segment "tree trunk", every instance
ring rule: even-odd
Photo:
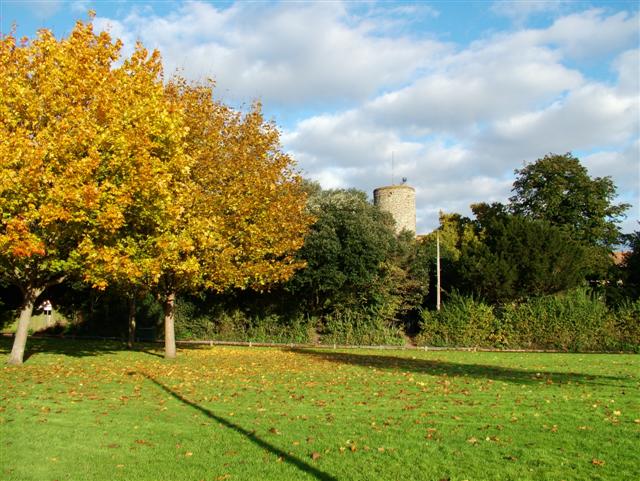
[[[25,348],[28,334],[28,330],[35,302],[38,296],[45,290],[41,288],[27,288],[23,290],[23,303],[21,307],[20,316],[14,339],[12,350],[7,363],[11,365],[21,365],[23,362]]]
[[[164,316],[165,338],[165,359],[172,359],[176,357],[175,330],[174,324],[175,302],[176,295],[175,292],[171,292],[166,297],[164,303]]]
[[[136,324],[135,318],[136,308],[136,298],[133,294],[129,299],[129,304],[128,327],[128,337],[127,348],[132,349],[134,345]]]

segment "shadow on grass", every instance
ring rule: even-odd
[[[446,361],[414,358],[380,354],[362,354],[309,349],[293,349],[287,351],[331,362],[367,367],[372,367],[384,370],[396,370],[440,376],[461,377],[465,376],[480,379],[495,380],[521,384],[531,384],[551,381],[555,383],[581,383],[625,387],[620,382],[632,380],[624,377],[596,375],[572,372],[556,372],[539,369],[531,370],[510,367],[491,365],[454,363]]]
[[[144,343],[136,343],[133,349],[128,349],[124,341],[106,340],[69,339],[57,338],[39,338],[36,336],[30,336],[27,341],[23,360],[25,362],[31,357],[40,353],[47,354],[58,354],[73,357],[84,357],[105,355],[128,351],[133,352],[143,352],[150,355],[163,358],[164,356],[153,351],[158,346]],[[13,336],[0,337],[0,354],[9,354],[12,348],[13,342]]]
[[[248,440],[260,447],[274,454],[295,467],[321,481],[338,481],[336,478],[295,457],[265,441],[256,436],[254,432],[249,431],[217,415],[211,411],[189,400],[160,382],[148,374],[143,372],[139,373],[158,386],[173,397],[183,403],[195,409],[204,415],[212,419],[243,436]],[[136,374],[139,372],[130,372],[129,374]]]
[[[332,362],[382,369],[404,371],[442,376],[464,376],[481,379],[496,380],[520,384],[534,384],[550,380],[554,383],[581,383],[619,387],[626,387],[621,382],[630,382],[634,380],[629,377],[625,377],[569,372],[557,372],[540,369],[531,369],[492,365],[456,363],[440,360],[413,358],[386,354],[364,354],[306,348],[287,348],[288,351]],[[99,340],[42,338],[30,337],[27,343],[24,359],[26,362],[31,356],[41,353],[60,354],[73,357],[99,356],[122,352],[141,352],[151,356],[163,358],[162,354],[158,353],[158,344],[136,343],[134,350],[128,350],[124,341]],[[9,354],[13,341],[13,337],[1,337],[0,342],[0,355],[4,353]],[[180,350],[189,349],[203,349],[203,346],[180,346]]]

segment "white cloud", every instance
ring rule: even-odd
[[[628,48],[632,46],[637,46],[640,42],[640,18],[638,13],[620,12],[607,16],[600,8],[587,11],[560,18],[549,28],[540,32],[543,39],[557,44],[567,56],[579,58],[597,58],[615,51],[621,48]]]
[[[618,181],[616,183],[619,191],[634,192],[636,197],[640,197],[640,139],[637,139],[621,150],[595,152],[582,158],[583,163],[589,171],[590,175],[598,177],[610,176]]]
[[[469,214],[469,203],[483,201],[507,201],[513,179],[513,171],[524,161],[533,161],[549,152],[590,151],[628,144],[639,136],[640,102],[637,83],[637,50],[622,52],[612,64],[618,73],[617,84],[609,85],[588,80],[579,70],[565,66],[562,52],[545,45],[538,30],[512,33],[496,35],[445,57],[429,72],[406,87],[388,92],[343,113],[318,116],[300,122],[285,143],[308,170],[310,176],[333,185],[350,185],[366,190],[389,183],[391,151],[395,151],[397,162],[396,180],[405,175],[417,189],[419,225],[423,231],[436,225],[438,209]],[[610,173],[616,182],[638,163],[637,150],[610,157]],[[627,197],[637,179],[627,174],[620,187]],[[344,171],[336,171],[334,164],[350,168]]]
[[[637,96],[640,91],[640,49],[635,49],[626,51],[619,55],[614,62],[614,67],[616,68],[618,75],[618,89],[621,94],[632,96],[636,95]]]
[[[90,8],[91,0],[76,0],[71,2],[69,6],[70,6],[71,11],[78,13],[84,14],[87,13]]]
[[[106,19],[98,17],[93,20],[94,27],[96,31],[104,31],[108,32],[113,40],[119,39],[124,43],[121,51],[121,58],[129,57],[133,52],[136,43],[136,39],[132,33],[128,30],[122,22],[115,20]]]
[[[531,16],[542,13],[557,12],[569,2],[558,0],[496,0],[490,8],[496,14],[510,18],[515,22],[520,25]]]
[[[561,153],[578,150],[589,150],[604,145],[625,144],[638,134],[640,118],[640,99],[636,96],[619,96],[615,89],[598,84],[588,84],[572,92],[564,98],[542,109],[515,116],[496,122],[490,133],[481,140],[479,146],[509,155],[519,154],[525,158],[549,152],[557,152]]]
[[[283,133],[282,141],[306,175],[320,181],[325,188],[356,187],[368,192],[392,181],[391,157],[395,156],[394,180],[407,176],[417,193],[419,231],[424,232],[436,226],[438,209],[469,214],[469,203],[508,200],[515,168],[552,152],[590,152],[584,159],[594,175],[611,175],[620,188],[621,199],[640,205],[637,174],[640,163],[640,108],[638,14],[592,10],[558,17],[548,27],[495,32],[469,44],[454,46],[432,40],[432,33],[405,35],[414,15],[430,23],[438,12],[410,10],[423,4],[388,7],[383,4],[301,3],[262,4],[240,3],[224,8],[201,2],[187,2],[163,17],[141,7],[122,19],[96,18],[96,27],[107,28],[130,46],[139,38],[147,47],[160,49],[169,73],[180,67],[189,78],[216,77],[219,95],[232,102],[262,98],[267,112],[277,110],[299,120]],[[565,6],[543,2],[521,4],[501,2],[493,7],[516,21],[541,12],[558,14]],[[616,79],[595,80],[592,65],[602,70],[610,68]]]
[[[636,139],[620,151],[605,151],[593,153],[582,158],[583,164],[588,168],[590,176],[599,177],[611,176],[618,189],[618,194],[616,202],[623,202],[632,204],[622,225],[622,231],[629,232],[640,229],[638,223],[640,219],[640,139]]]
[[[486,45],[478,49],[473,48],[451,57],[441,70],[418,80],[410,86],[379,97],[369,104],[368,110],[385,123],[419,126],[433,130],[459,131],[478,123],[494,120],[513,113],[527,110],[541,103],[554,99],[565,91],[579,86],[583,81],[580,73],[569,69],[560,64],[551,51],[533,46],[518,50],[500,42]]]
[[[282,4],[277,6],[251,3],[239,3],[225,9],[201,2],[188,2],[166,17],[151,15],[132,14],[119,23],[129,31],[122,35],[141,39],[146,46],[162,51],[168,73],[180,68],[189,78],[214,77],[225,96],[243,100],[259,97],[266,102],[288,105],[335,103],[360,101],[384,87],[404,83],[416,70],[425,66],[445,48],[442,44],[429,40],[414,41],[407,38],[375,35],[375,25],[369,20],[350,25],[347,13],[340,3]],[[102,23],[114,22],[103,18]]]

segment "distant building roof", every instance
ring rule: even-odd
[[[618,251],[611,254],[615,265],[621,265],[625,264],[627,260],[631,253],[630,251]]]

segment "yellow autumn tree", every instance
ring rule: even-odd
[[[134,55],[113,72],[114,82],[124,88],[112,106],[119,110],[110,118],[110,130],[114,139],[119,139],[119,150],[129,153],[118,161],[110,157],[104,166],[104,175],[91,179],[98,184],[110,182],[126,193],[126,203],[120,205],[121,221],[115,229],[95,228],[87,231],[72,256],[74,263],[83,280],[100,290],[112,286],[127,294],[130,303],[128,345],[132,348],[135,331],[135,303],[138,296],[151,290],[159,281],[161,272],[161,259],[157,256],[158,238],[185,213],[177,198],[183,196],[189,185],[191,158],[184,151],[187,129],[184,123],[181,109],[167,100],[162,79],[162,68],[159,53],[150,54],[139,44]]]
[[[0,62],[0,273],[2,281],[18,285],[25,297],[9,363],[21,364],[35,299],[48,287],[71,275],[79,276],[99,290],[115,284],[128,292],[153,289],[162,299],[165,310],[166,357],[175,357],[173,314],[175,298],[179,291],[254,287],[265,290],[269,284],[289,278],[301,264],[293,256],[301,245],[311,218],[304,212],[305,196],[291,158],[281,151],[276,125],[265,122],[258,103],[244,115],[212,99],[212,84],[190,85],[180,78],[164,86],[160,56],[138,45],[133,55],[117,66],[121,44],[105,33],[95,34],[91,23],[78,22],[69,37],[58,41],[49,31],[41,30],[35,40],[17,42],[12,34],[1,39]]]
[[[302,265],[295,257],[295,252],[302,246],[311,218],[305,211],[306,196],[301,186],[301,179],[294,169],[292,159],[282,151],[279,142],[279,132],[273,123],[266,122],[257,103],[245,115],[213,99],[213,84],[190,85],[182,79],[176,79],[167,85],[167,96],[171,103],[179,107],[188,130],[184,149],[191,162],[189,182],[179,184],[174,201],[179,213],[168,220],[157,240],[157,257],[162,272],[155,288],[163,300],[165,324],[165,358],[175,357],[174,306],[177,292],[204,288],[221,291],[231,288],[246,288],[267,289],[269,285],[288,279]]]
[[[266,289],[273,283],[286,280],[302,265],[295,257],[295,252],[302,246],[311,218],[304,210],[306,197],[301,187],[301,177],[294,171],[292,159],[281,151],[279,133],[274,124],[264,121],[258,103],[244,115],[213,99],[213,84],[191,85],[182,79],[175,79],[165,87],[165,108],[170,112],[174,132],[185,132],[181,150],[163,158],[155,171],[165,180],[156,184],[151,182],[138,193],[132,188],[133,209],[126,212],[122,226],[114,232],[97,231],[86,237],[76,251],[77,264],[82,266],[83,278],[97,288],[116,284],[131,294],[137,290],[154,291],[162,301],[164,311],[165,357],[175,358],[174,309],[177,294],[205,289],[223,291],[229,288],[247,288]],[[130,309],[130,345],[132,341],[133,310]]]
[[[80,269],[78,252],[88,253],[87,246],[104,247],[98,257],[109,260],[108,239],[125,230],[141,235],[148,221],[147,211],[164,212],[173,204],[166,188],[172,181],[167,164],[180,157],[185,132],[168,109],[161,80],[161,65],[158,53],[150,55],[140,47],[119,67],[115,67],[121,45],[105,33],[95,34],[91,24],[78,22],[68,38],[58,40],[48,30],[41,30],[33,41],[17,41],[13,34],[0,40],[0,275],[3,282],[17,284],[24,296],[9,364],[22,364],[29,324],[35,301],[44,290]],[[143,276],[138,263],[129,263],[128,279]],[[126,249],[132,247],[126,238],[118,240]],[[105,270],[123,270],[102,262]],[[113,255],[113,263],[122,262],[122,258]]]

